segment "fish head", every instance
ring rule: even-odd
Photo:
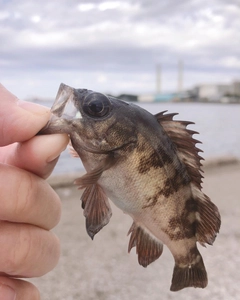
[[[74,148],[78,153],[78,148],[82,148],[93,153],[106,153],[120,148],[126,145],[134,143],[137,139],[136,134],[136,125],[134,121],[134,110],[128,103],[106,95],[86,89],[75,89],[64,84],[61,84],[54,103],[51,109],[52,116],[46,126],[41,130],[40,134],[63,133],[67,133],[70,137]]]

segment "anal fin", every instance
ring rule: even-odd
[[[82,202],[82,207],[84,210],[84,215],[86,218],[86,229],[89,236],[93,239],[96,233],[98,233],[104,226],[108,224],[112,214],[111,208],[108,199],[100,185],[94,184],[86,187],[83,193],[81,198]]]
[[[136,252],[138,255],[138,261],[141,266],[146,267],[151,263],[160,257],[163,251],[163,244],[159,241],[156,240],[152,237],[142,228],[134,223],[133,223],[127,235],[131,234],[129,242],[128,251],[129,253],[133,247],[136,247]]]

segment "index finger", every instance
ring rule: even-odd
[[[2,129],[0,132],[0,146],[4,146],[16,142],[22,142],[27,140],[36,135],[40,130],[46,124],[50,117],[50,110],[46,107],[36,104],[28,102],[21,101],[0,84],[0,128]]]
[[[0,203],[1,201],[0,220],[11,222],[32,224],[33,225],[49,230],[56,226],[60,220],[61,210],[61,202],[59,197],[49,185],[46,181],[31,173],[13,166],[0,164],[1,192]]]
[[[66,147],[69,141],[68,135],[64,134],[53,134],[55,135],[36,136],[25,142],[21,143],[16,143],[0,148],[0,162],[18,167],[19,168],[24,169],[37,175],[43,178],[47,178],[51,173],[55,165],[60,154]]]

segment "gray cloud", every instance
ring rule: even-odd
[[[239,1],[212,0],[210,4],[208,0],[189,0],[183,1],[171,0],[159,1],[155,0],[135,1],[131,0],[121,1],[77,1],[73,0],[47,1],[14,0],[10,1],[0,0],[0,81],[21,97],[35,93],[45,96],[52,95],[55,91],[57,82],[64,81],[74,85],[81,77],[81,86],[89,84],[99,89],[105,89],[111,92],[154,92],[154,72],[156,63],[161,62],[163,70],[163,89],[176,89],[176,68],[178,60],[182,59],[185,64],[185,86],[188,87],[202,81],[230,81],[240,77],[240,17]]]

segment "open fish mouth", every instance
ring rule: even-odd
[[[75,94],[75,89],[62,83],[61,83],[55,100],[53,105],[51,109],[51,111],[55,116],[64,118],[69,119],[77,118],[75,117],[79,114],[78,107],[77,108],[74,104]]]
[[[38,134],[64,133],[69,133],[69,121],[73,121],[73,120],[82,118],[79,108],[77,104],[77,97],[75,89],[65,84],[61,83],[56,97],[51,110],[52,115],[48,122],[41,130]]]

